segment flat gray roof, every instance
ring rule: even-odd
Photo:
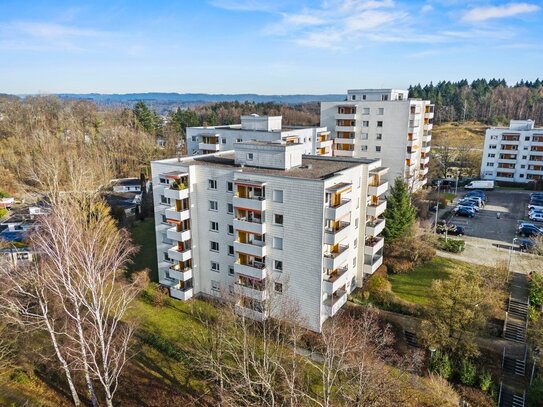
[[[287,177],[310,179],[319,179],[324,180],[343,170],[363,164],[370,164],[379,160],[377,159],[354,158],[311,156],[304,155],[302,159],[302,166],[293,168],[286,170],[267,168],[244,166],[243,173],[251,173]],[[171,159],[155,161],[159,163],[170,164],[182,166],[201,165],[240,169],[241,167],[235,164],[235,155],[234,150],[222,153],[205,155],[192,158],[187,160],[186,158],[179,162],[175,159]]]

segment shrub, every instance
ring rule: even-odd
[[[443,378],[448,380],[451,376],[453,372],[452,364],[449,358],[448,354],[440,352],[441,351],[436,351],[431,359],[430,364],[430,369],[435,372],[439,374]]]
[[[482,391],[486,392],[491,388],[492,384],[492,378],[491,374],[487,371],[483,370],[479,378],[479,387]]]
[[[533,273],[532,280],[530,286],[530,302],[533,306],[538,307],[543,303],[543,273]]]
[[[444,238],[439,238],[438,243],[439,248],[442,250],[453,253],[459,253],[463,251],[465,247],[465,241],[463,240],[453,239],[449,239],[445,240]]]
[[[388,294],[391,288],[391,284],[386,277],[378,275],[373,275],[368,281],[368,285],[367,287],[370,294],[370,298],[375,301],[380,303],[385,302],[388,298]]]
[[[9,196],[9,194],[5,193],[7,192],[1,191],[0,192],[0,198],[8,198]]]
[[[541,407],[541,400],[543,400],[543,378],[539,379],[534,381],[531,385],[528,390],[527,397],[527,402],[526,407]]]
[[[476,384],[477,374],[476,367],[472,363],[467,360],[462,360],[460,367],[460,381],[463,385],[472,386]]]
[[[396,274],[406,273],[411,271],[415,268],[415,263],[405,259],[389,258],[384,261],[387,267],[387,271],[391,273]]]
[[[0,208],[0,219],[1,219],[6,216],[8,215],[9,211],[5,208]]]

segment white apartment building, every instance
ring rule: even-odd
[[[481,179],[519,183],[535,182],[543,179],[543,128],[536,128],[533,120],[511,120],[508,128],[490,128],[486,130],[481,171]]]
[[[282,140],[293,143],[300,143],[304,145],[304,154],[331,156],[333,142],[330,138],[330,133],[325,127],[310,127],[282,126],[282,116],[261,116],[255,114],[241,116],[241,124],[199,127],[188,127],[186,131],[187,137],[187,155],[199,155],[232,150],[235,143],[247,141],[275,141]]]
[[[338,312],[347,300],[347,295],[382,264],[384,240],[381,234],[386,223],[382,216],[387,202],[382,198],[389,185],[383,178],[387,171],[378,159],[335,158],[304,155],[307,146],[301,143],[249,141],[235,144],[233,150],[191,157],[151,162],[154,198],[157,247],[160,284],[169,287],[170,295],[183,301],[199,295],[234,300],[237,313],[258,320],[271,316],[281,317],[294,306],[302,325],[311,330],[320,331],[323,322]]]
[[[427,178],[434,111],[434,105],[429,101],[417,99],[408,99],[408,90],[382,89],[358,89],[348,91],[346,100],[338,102],[321,102],[321,125],[331,130],[334,141],[333,155],[339,157],[357,157],[376,158],[382,160],[382,164],[390,169],[389,179],[393,180],[400,175],[409,185],[411,190],[415,191],[427,183]]]

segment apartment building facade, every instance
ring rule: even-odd
[[[397,177],[402,177],[408,184],[412,191],[416,191],[427,183],[427,175],[429,166],[434,110],[434,106],[430,101],[408,98],[408,91],[391,89],[359,89],[348,91],[345,101],[331,102],[321,102],[321,125],[330,129],[334,143],[333,155],[337,157],[363,157],[380,159],[385,167],[389,167],[389,179],[393,180]]]
[[[326,128],[316,127],[282,126],[282,116],[261,116],[254,114],[241,116],[241,123],[234,125],[195,127],[188,127],[186,131],[187,137],[187,154],[192,156],[232,150],[235,143],[247,141],[285,141],[291,143],[300,143],[304,145],[304,154],[331,156],[333,142],[330,137],[330,133]]]
[[[337,313],[347,300],[347,295],[382,264],[384,239],[381,235],[385,222],[382,216],[387,204],[382,198],[388,187],[384,177],[387,172],[378,159],[344,159],[303,155],[307,147],[301,143],[248,141],[234,144],[234,150],[199,156],[151,162],[153,182],[158,263],[160,283],[168,287],[172,297],[187,301],[196,295],[232,299],[238,314],[259,320],[269,317],[284,317],[295,309],[301,324],[308,329],[320,331],[323,321]]]
[[[543,180],[543,128],[536,128],[533,120],[511,120],[508,128],[490,128],[486,130],[481,171],[481,179],[519,183],[535,182]]]

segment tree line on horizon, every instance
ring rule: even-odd
[[[534,81],[526,81],[522,80],[511,86],[503,79],[494,79],[476,79],[470,83],[465,79],[456,82],[446,81],[441,81],[436,84],[430,83],[423,86],[417,84],[409,87],[409,96],[413,98],[420,98],[432,101],[435,105],[434,123],[473,121],[477,121],[492,125],[507,124],[510,119],[532,119],[539,123],[543,122],[543,81],[538,78]]]

